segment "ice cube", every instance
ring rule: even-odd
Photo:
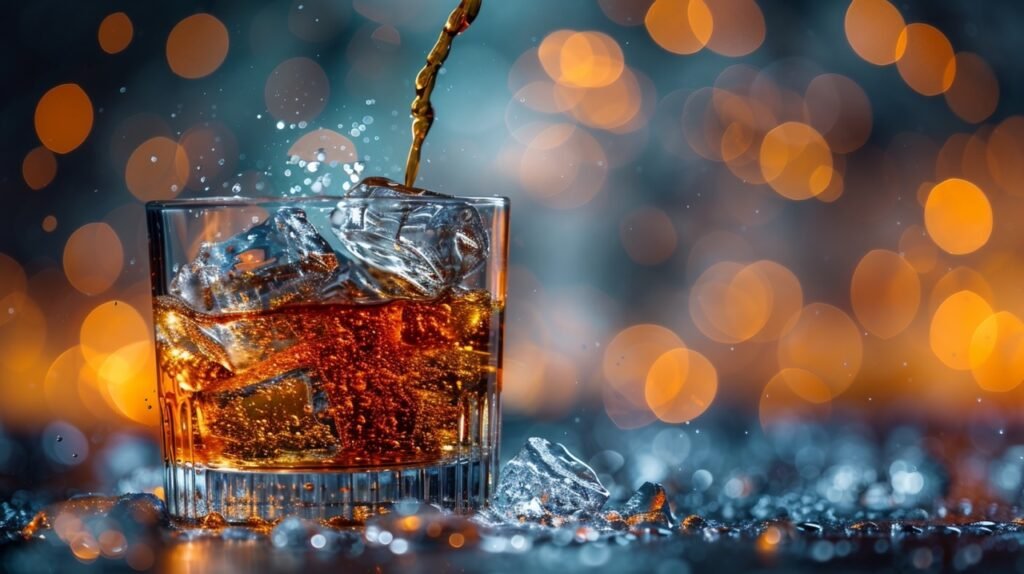
[[[481,266],[489,251],[488,236],[479,213],[471,204],[448,196],[406,187],[382,178],[369,178],[346,193],[346,199],[372,199],[372,202],[342,201],[331,215],[332,229],[353,258],[362,263],[353,271],[353,279],[360,283],[360,289],[384,298],[404,297],[433,298],[455,287]]]
[[[294,207],[281,207],[262,223],[222,242],[203,243],[195,259],[181,268],[170,284],[170,292],[187,303],[194,310],[209,313],[228,313],[269,309],[290,303],[313,300],[344,274],[344,267],[328,243],[309,222],[304,211]]]
[[[521,451],[503,467],[496,492],[494,511],[521,522],[546,521],[562,522],[596,514],[609,498],[609,492],[601,483],[593,469],[573,455],[561,444],[553,444],[543,438],[533,437],[528,439]]]
[[[628,500],[619,507],[605,513],[606,520],[613,524],[620,522],[631,528],[649,527],[672,528],[675,523],[675,519],[671,511],[666,493],[662,485],[649,482],[645,482]]]
[[[222,442],[224,454],[231,458],[252,460],[257,459],[284,462],[296,457],[303,459],[331,456],[338,446],[337,434],[326,391],[318,378],[305,369],[296,369],[268,379],[251,382],[252,373],[247,373],[244,380],[228,380],[214,389],[197,393],[203,421],[208,434]]]
[[[170,350],[158,354],[162,373],[182,389],[189,392],[197,390],[203,381],[227,378],[232,376],[232,363],[222,343],[215,336],[193,319],[192,313],[182,303],[170,298],[160,298],[156,310],[155,331],[158,344]]]
[[[230,368],[234,372],[239,373],[251,368],[261,362],[293,348],[301,340],[303,333],[297,332],[294,318],[287,316],[266,314],[258,316],[250,316],[236,321],[212,322],[205,326],[204,331],[219,344]]]

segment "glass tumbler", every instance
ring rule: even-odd
[[[392,186],[362,186],[363,192],[340,197],[190,199],[147,204],[167,509],[175,519],[190,522],[210,520],[249,524],[291,516],[359,522],[400,500],[417,499],[461,512],[485,506],[497,480],[503,325],[509,203],[505,198],[455,198]]]

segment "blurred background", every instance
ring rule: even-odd
[[[854,419],[882,427],[906,421],[947,428],[982,420],[993,436],[1013,429],[1024,394],[1024,257],[1017,225],[1024,217],[1024,121],[1017,56],[1024,46],[1015,24],[1024,8],[1012,2],[756,2],[752,0],[592,0],[554,3],[485,1],[477,22],[458,39],[435,89],[436,122],[424,149],[419,185],[451,195],[508,195],[513,205],[503,401],[509,428],[545,429],[552,438],[595,423],[616,430],[725,421],[747,434],[793,418],[823,422]],[[13,6],[0,24],[0,74],[8,86],[0,103],[0,230],[0,494],[41,483],[86,490],[158,462],[155,372],[152,333],[144,201],[180,197],[341,194],[357,172],[403,178],[414,78],[455,1],[431,0],[190,1],[155,3],[42,0]],[[314,173],[289,160],[320,147],[337,166]]]

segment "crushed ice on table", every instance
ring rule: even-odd
[[[523,523],[535,522],[559,525],[565,522],[581,521],[597,514],[609,497],[609,492],[601,483],[593,469],[570,453],[563,445],[551,443],[543,438],[533,437],[528,439],[521,451],[503,467],[491,511],[503,518]]]
[[[167,516],[163,501],[151,494],[127,494],[119,497],[111,497],[96,495],[80,495],[48,506],[36,514],[29,523],[22,528],[21,534],[24,539],[44,542],[51,546],[67,545],[76,557],[88,561],[94,560],[101,555],[108,559],[124,559],[131,560],[133,553],[143,552],[150,553],[153,546],[157,545],[168,524]]]
[[[346,200],[368,199],[372,202],[342,201],[331,215],[332,230],[350,254],[361,263],[353,274],[362,283],[361,287],[375,292],[384,297],[416,297],[433,298],[458,285],[481,266],[489,251],[488,235],[479,213],[472,205],[448,196],[402,186],[383,178],[368,178],[345,194]],[[411,197],[426,198],[422,201],[408,201]]]
[[[192,308],[200,312],[229,313],[268,309],[291,303],[312,300],[340,278],[345,268],[329,244],[308,220],[305,212],[295,207],[280,207],[264,222],[225,241],[202,243],[195,259],[180,269],[170,283],[170,293],[186,302]]]
[[[699,572],[727,562],[755,567],[767,556],[785,566],[830,563],[839,569],[880,559],[951,565],[956,570],[1018,563],[1015,550],[1024,535],[1019,475],[1024,448],[1007,441],[984,454],[933,441],[913,428],[897,428],[880,441],[869,427],[801,425],[784,432],[746,434],[720,429],[656,425],[633,431],[589,427],[565,434],[568,442],[591,440],[592,458],[579,458],[563,447],[535,437],[506,466],[491,507],[474,516],[462,516],[409,499],[362,523],[332,519],[284,518],[233,525],[213,514],[196,527],[168,526],[163,506],[154,496],[78,497],[45,508],[25,527],[35,503],[14,499],[1,505],[8,542],[28,536],[38,548],[71,547],[68,556],[128,557],[135,547],[197,544],[220,551],[235,548],[262,548],[298,561],[300,555],[382,562],[405,559],[446,559],[456,568],[489,555],[505,564],[540,565],[542,570],[602,567],[633,571],[654,571],[665,557],[682,557]],[[638,552],[627,549],[649,541],[659,542]],[[53,551],[40,550],[30,556],[54,556]],[[129,478],[146,483],[148,472]]]

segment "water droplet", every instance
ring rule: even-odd
[[[276,124],[276,128],[279,130],[283,130],[285,127],[285,123],[282,121],[278,121]]]
[[[158,157],[154,155],[150,157],[150,159],[151,163],[155,163],[158,161]]]
[[[58,434],[56,437],[56,442],[62,442],[64,438],[62,435]]]

